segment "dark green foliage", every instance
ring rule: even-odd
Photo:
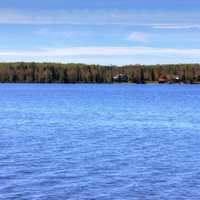
[[[121,67],[113,66],[86,65],[84,64],[68,64],[46,63],[26,63],[23,62],[19,63],[0,63],[0,82],[3,83],[68,83],[113,83],[113,76],[120,74],[126,74],[129,78],[129,82],[134,83],[157,82],[159,78],[165,76],[170,82],[174,76],[178,76],[180,78],[180,82],[189,83],[193,83],[200,82],[200,64],[189,64],[167,65],[156,65],[152,66],[142,65],[130,65]]]

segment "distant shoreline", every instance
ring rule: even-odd
[[[71,83],[69,84],[76,83],[124,83],[147,84],[175,84],[200,84],[200,64],[188,64],[154,65],[126,65],[121,67],[115,66],[88,65],[84,64],[77,64],[71,63],[67,64],[51,63],[20,62],[19,62],[14,63],[0,63],[0,83]]]

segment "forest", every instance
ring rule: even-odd
[[[148,83],[167,82],[171,83],[175,82],[186,83],[200,83],[200,64],[187,64],[165,65],[128,65],[120,67],[118,66],[103,66],[97,65],[75,64],[71,63],[67,64],[51,63],[38,63],[32,62],[28,63],[22,62],[15,63],[0,63],[0,82],[3,83],[114,83],[113,77],[119,74],[125,74],[128,78],[128,82],[133,83]]]

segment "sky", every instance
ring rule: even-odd
[[[165,1],[159,0],[7,0],[5,1],[0,1],[0,62],[28,61],[70,63],[82,63],[112,65],[139,64],[157,64],[180,63],[200,63],[200,0],[169,0]]]

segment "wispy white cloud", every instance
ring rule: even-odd
[[[200,56],[200,49],[184,49],[168,48],[164,48],[142,47],[70,47],[72,48],[56,49],[47,49],[36,51],[0,51],[0,56],[8,56],[13,56],[21,58],[26,57],[55,57],[76,56],[127,56],[142,55],[163,56],[182,56],[187,57],[185,56],[193,57]]]
[[[144,42],[146,42],[148,40],[149,36],[148,34],[140,32],[133,32],[129,34],[127,39],[131,41]]]
[[[127,11],[115,10],[110,11],[98,10],[64,10],[44,11],[30,12],[19,10],[10,10],[0,9],[0,24],[36,24],[34,25],[46,24],[95,24],[99,25],[110,24],[139,25],[158,25],[157,28],[160,27],[159,24],[166,24],[166,29],[168,24],[174,24],[179,27],[182,24],[186,24],[189,26],[195,24],[199,24],[200,18],[200,12],[172,12],[168,11],[164,12],[158,11],[153,12],[147,11],[130,11],[132,10]]]
[[[46,28],[41,28],[35,31],[34,33],[40,36],[45,36],[45,37],[49,36],[60,37],[64,37],[68,38],[76,36],[77,37],[86,36],[90,36],[92,35],[92,31],[90,31],[86,30],[88,31],[83,30],[85,31],[75,30],[70,30],[56,29],[48,28],[44,27]]]
[[[200,24],[158,24],[156,25],[151,26],[156,29],[200,29]]]

